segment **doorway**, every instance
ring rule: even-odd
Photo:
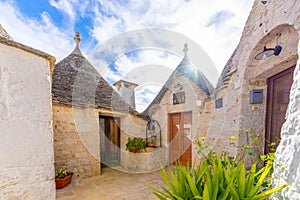
[[[192,153],[192,137],[191,133],[192,125],[192,112],[185,112],[183,113],[179,113],[171,114],[169,115],[170,133],[169,142],[170,146],[169,151],[170,149],[170,163],[175,164],[180,163],[183,165],[191,165],[192,159],[191,161]]]
[[[271,77],[267,81],[268,88],[267,99],[267,107],[266,130],[266,136],[265,149],[265,153],[269,153],[273,147],[268,146],[270,143],[275,142],[276,144],[275,149],[280,141],[281,128],[285,120],[286,111],[288,106],[291,86],[293,82],[293,74],[295,66],[290,68]]]
[[[116,166],[120,165],[120,119],[115,117],[101,116],[99,116],[100,142],[100,149],[101,163],[101,167],[110,166]]]

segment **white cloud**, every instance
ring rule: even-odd
[[[123,5],[119,3],[99,0],[103,10],[95,10],[96,15],[95,26],[92,32],[98,41],[102,42],[119,33],[137,28],[154,27],[167,28],[181,33],[187,36],[199,44],[205,50],[215,63],[220,72],[229,58],[234,49],[237,45],[240,38],[243,27],[250,10],[253,0],[242,1],[238,0],[222,1],[215,0],[211,1],[201,0],[182,1],[184,0],[160,1],[149,1],[145,4],[136,4],[136,1],[130,1]],[[113,18],[104,18],[102,12],[107,11],[114,13]],[[230,17],[219,16],[219,18],[216,18],[216,13],[231,13]],[[207,24],[215,18],[214,23],[219,26],[212,26],[208,27]],[[100,21],[96,20],[101,17]]]
[[[231,55],[238,43],[245,23],[250,11],[253,0],[244,0],[246,1],[234,0],[223,1],[215,0],[188,0],[190,1],[179,0],[153,1],[155,0],[141,1],[132,0],[124,1],[117,1],[95,0],[88,1],[70,0],[49,0],[50,4],[63,14],[63,26],[59,27],[52,21],[52,17],[46,12],[42,13],[39,19],[29,18],[22,14],[12,1],[0,1],[0,22],[7,31],[16,41],[43,51],[55,56],[59,61],[74,49],[73,36],[74,28],[77,22],[81,18],[88,17],[93,19],[89,30],[91,35],[98,41],[100,45],[111,38],[126,31],[134,30],[142,28],[163,28],[177,32],[182,34],[193,40],[203,48],[211,58],[220,72]],[[116,61],[116,67],[118,72],[107,68],[107,63],[101,59],[95,66],[105,77],[111,81],[115,81],[122,78],[141,84],[146,84],[152,81],[160,84],[166,80],[173,69],[181,60],[178,56],[170,54],[164,57],[164,52],[146,51],[142,51],[134,58],[126,57],[125,52]],[[128,44],[125,42],[118,47],[121,52]],[[152,80],[151,77],[156,77],[155,81]],[[113,51],[107,51],[106,55]],[[90,45],[86,48],[90,49]]]
[[[73,5],[77,5],[81,3],[77,1],[79,0],[57,0],[59,1],[54,0],[50,0],[50,5],[51,5],[63,13],[67,14],[68,18],[70,18],[70,21],[74,22],[76,14],[74,9],[73,6]]]
[[[182,33],[189,37],[202,46],[215,63],[220,72],[238,43],[245,21],[249,13],[253,0],[248,0],[244,1],[236,0],[221,1],[215,0],[210,1],[204,0],[193,0],[187,1],[181,0],[153,1],[136,1],[132,0],[126,1],[116,1],[94,0],[90,1],[68,0],[49,0],[49,3],[66,16],[64,18],[67,30],[58,28],[51,20],[51,18],[46,12],[42,14],[41,20],[30,19],[21,14],[14,4],[9,1],[0,2],[0,11],[1,23],[6,30],[15,38],[15,40],[45,51],[57,57],[58,61],[73,49],[72,38],[76,21],[79,17],[93,16],[94,21],[90,31],[93,36],[101,43],[110,38],[125,31],[141,28],[150,27],[156,27],[165,28]],[[212,22],[217,13],[223,13],[232,13],[232,16],[222,19],[222,15],[215,23],[220,26],[211,26],[207,27],[208,22]]]
[[[146,108],[153,100],[157,94],[160,90],[161,89],[161,85],[158,85],[154,83],[150,83],[146,85],[140,86],[135,90],[136,98],[136,110],[139,112],[143,112]]]
[[[73,45],[70,41],[70,35],[62,31],[57,27],[53,24],[48,14],[45,12],[41,14],[41,20],[39,21],[32,19],[27,18],[23,15],[22,15],[18,9],[16,9],[15,5],[9,2],[0,2],[0,14],[1,24],[12,37],[16,41],[31,47],[41,50],[54,56],[58,59],[60,59],[73,49]]]
[[[107,67],[105,71],[104,69],[101,74],[105,77],[111,81],[117,81],[121,79],[133,82],[140,85],[146,84],[149,82],[155,82],[160,84],[164,84],[166,80],[169,76],[172,71],[177,67],[182,58],[167,52],[160,50],[140,50],[134,53],[134,57],[129,57],[124,54],[115,61],[115,69],[111,69]]]

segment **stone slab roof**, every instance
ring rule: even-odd
[[[74,39],[77,43],[75,50],[69,55],[61,61],[55,65],[53,75],[53,82],[52,86],[53,102],[56,103],[68,106],[85,107],[90,107],[101,108],[113,111],[130,112],[135,112],[130,106],[96,70],[83,55],[80,50],[79,45],[80,39],[77,34]]]
[[[237,49],[237,47],[227,62],[224,68],[223,69],[221,74],[218,80],[216,87],[216,89],[218,89],[222,87],[227,84],[231,76],[231,74],[230,74],[233,64],[233,60],[235,56]]]
[[[2,26],[0,23],[0,37],[2,37],[8,40],[13,40],[13,39],[6,31]]]

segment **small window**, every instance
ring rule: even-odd
[[[177,92],[179,93],[174,93],[173,96],[173,105],[180,104],[186,103],[185,102],[185,92]]]

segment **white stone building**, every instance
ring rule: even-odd
[[[55,199],[54,164],[53,132],[52,125],[51,76],[55,61],[55,58],[42,52],[16,42],[10,37],[0,25],[0,139],[0,199]]]
[[[195,139],[205,135],[208,128],[209,122],[211,115],[211,97],[214,88],[202,73],[199,68],[193,65],[189,59],[187,53],[187,43],[184,49],[185,55],[182,61],[170,76],[155,98],[143,113],[143,115],[154,120],[157,120],[162,128],[162,141],[163,145],[168,147],[166,157],[169,164],[179,162],[185,165],[187,164],[191,164],[197,154],[197,149],[194,143]]]

